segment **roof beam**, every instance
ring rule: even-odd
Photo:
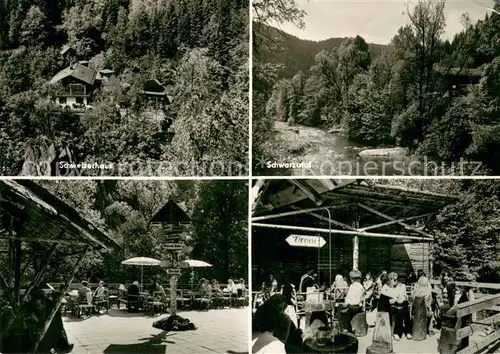
[[[354,236],[358,236],[380,238],[385,238],[411,240],[425,241],[432,242],[433,240],[426,238],[422,239],[421,237],[416,236],[398,235],[381,233],[363,232],[348,230],[329,229],[317,228],[286,225],[269,224],[261,223],[252,223],[252,227],[259,227],[277,229],[297,231],[311,232],[316,233],[333,233],[343,235]]]
[[[302,191],[297,191],[297,186],[292,186],[288,188],[269,196],[269,203],[276,209],[300,202],[308,198]],[[351,180],[341,179],[337,180],[328,186],[321,182],[323,180],[307,179],[308,180],[301,180],[308,183],[307,184],[313,188],[316,192],[324,197],[323,194],[327,192],[343,188],[344,187],[355,182],[355,180]]]
[[[413,231],[423,236],[432,240],[434,240],[434,236],[424,231],[420,230],[394,218],[374,209],[365,205],[361,203],[358,203],[358,206],[367,211],[371,213],[386,219],[390,221],[392,221],[408,230]]]
[[[269,180],[262,179],[258,179],[252,189],[252,207],[251,212],[252,210],[252,215],[254,214],[259,204],[262,197],[265,193],[270,182]]]
[[[70,245],[73,246],[77,245],[78,246],[87,246],[88,244],[84,242],[72,241],[66,240],[38,238],[28,237],[24,237],[20,239],[18,236],[1,236],[0,238],[6,239],[19,240],[23,241],[24,242],[36,242],[52,244]]]
[[[428,216],[435,215],[435,213],[428,213],[426,214],[398,219],[396,219],[382,223],[365,227],[358,229],[360,231],[365,231],[383,227],[398,223],[404,222],[407,221],[420,219]]]
[[[354,231],[358,231],[357,229],[351,226],[346,224],[327,217],[311,212],[308,212],[308,214],[320,220],[328,222],[348,230]]]
[[[319,193],[304,180],[290,179],[290,183],[291,183],[302,191],[306,196],[308,198],[314,202],[317,206],[321,206],[324,202],[324,200],[321,195],[320,193]]]
[[[296,215],[301,214],[306,214],[315,211],[319,211],[329,209],[339,208],[348,206],[352,204],[353,203],[348,203],[344,204],[340,204],[333,207],[332,206],[326,207],[319,207],[303,209],[295,206],[291,206],[291,208],[295,210],[291,211],[285,212],[280,213],[254,217],[252,218],[252,222],[273,219],[283,217]]]

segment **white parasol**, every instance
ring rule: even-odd
[[[161,261],[152,258],[144,257],[135,257],[121,262],[123,263],[121,264],[128,265],[136,265],[141,266],[141,290],[142,292],[143,280],[143,267],[146,266],[159,266],[161,262]]]
[[[181,262],[181,267],[190,268],[212,267],[212,265],[204,261],[188,259]]]

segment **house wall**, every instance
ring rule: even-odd
[[[66,104],[63,104],[59,103],[59,99],[58,98],[57,103],[61,106],[65,107],[67,106],[71,107],[76,104],[77,104],[76,99],[76,97],[66,97]],[[86,97],[83,98],[83,103],[84,105],[88,105],[88,102]]]
[[[418,270],[423,270],[427,274],[431,274],[430,267],[431,260],[430,251],[430,243],[395,243],[391,248],[391,270],[399,274],[406,274],[409,266],[415,271]]]

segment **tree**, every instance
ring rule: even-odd
[[[248,209],[248,187],[245,181],[211,181],[201,183],[198,200],[193,213],[193,258],[201,259],[213,264],[216,279],[222,279],[226,280],[233,277],[240,278],[247,278],[248,242],[248,227],[247,223]]]
[[[32,46],[44,46],[46,40],[48,35],[47,30],[47,19],[46,15],[42,12],[38,6],[31,6],[27,14],[25,19],[22,23],[21,28],[20,40],[22,44],[29,47]]]

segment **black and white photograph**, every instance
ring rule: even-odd
[[[250,302],[248,270],[248,181],[228,180],[193,181],[95,180],[1,180],[0,185],[0,263],[0,353],[80,353],[153,354],[248,353]]]
[[[399,176],[478,175],[499,175],[500,158],[498,154],[500,63],[500,2],[493,0],[352,0],[254,0],[252,5],[253,35],[253,123],[252,167],[254,176],[362,176],[385,175]]]
[[[174,177],[205,176],[248,176],[249,115],[249,0],[1,0],[0,5],[0,176],[167,176]]]
[[[500,349],[500,181],[492,179],[267,179],[254,180],[251,193],[252,353],[329,353],[372,354],[405,353],[419,354],[498,353]]]

